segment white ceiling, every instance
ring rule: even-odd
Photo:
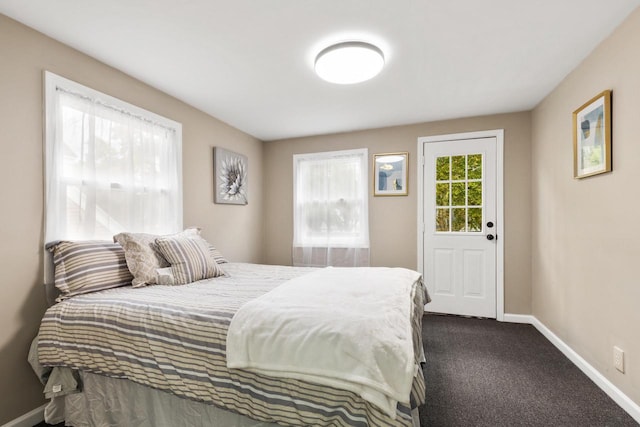
[[[540,101],[640,4],[640,0],[324,0],[115,0],[98,2],[83,0],[0,0],[0,12],[129,74],[208,113],[260,139],[269,140],[498,113],[530,110]],[[375,42],[386,54],[387,65],[380,75],[373,80],[353,86],[332,85],[314,76],[313,63],[316,53],[331,43],[353,39]]]

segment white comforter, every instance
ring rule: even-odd
[[[300,379],[354,391],[394,418],[397,401],[407,403],[416,369],[412,340],[411,317],[414,283],[420,279],[420,273],[402,268],[333,268],[329,267],[291,280],[241,307],[232,319],[227,336],[227,367],[246,369],[272,376]]]

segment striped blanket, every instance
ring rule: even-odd
[[[180,286],[154,286],[143,288],[118,288],[75,297],[55,305],[46,312],[40,328],[38,347],[40,363],[45,366],[62,366],[116,378],[123,378],[185,398],[208,403],[263,421],[293,426],[412,426],[410,409],[424,402],[424,380],[420,368],[414,379],[410,398],[411,406],[398,404],[395,420],[353,392],[293,379],[277,379],[251,372],[226,368],[226,335],[232,316],[243,304],[269,291],[285,281],[306,273],[310,269],[289,267],[230,263],[223,266],[230,277],[221,277]],[[415,359],[417,365],[421,356],[421,324],[425,290],[419,281],[420,290],[414,294],[412,321]]]

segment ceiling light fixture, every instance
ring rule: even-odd
[[[332,45],[322,50],[317,56],[315,62],[315,70],[319,77],[329,82],[339,84],[353,84],[362,82],[370,79],[379,74],[384,65],[384,55],[381,49],[369,43],[358,41],[349,41]]]

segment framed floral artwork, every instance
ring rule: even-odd
[[[248,202],[248,161],[246,156],[215,146],[213,155],[214,161],[214,202],[220,204],[229,204],[246,205]]]
[[[611,90],[605,90],[584,104],[573,113],[574,174],[574,178],[581,178],[612,171],[611,152]]]

